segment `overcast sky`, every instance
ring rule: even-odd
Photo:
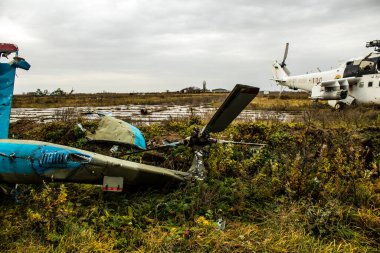
[[[19,70],[15,93],[34,91],[38,88],[52,90],[59,87],[67,91],[73,88],[77,92],[99,92],[103,91],[118,92],[179,90],[188,86],[200,86],[205,79],[209,88],[231,88],[237,83],[254,85],[264,89],[276,89],[271,80],[271,61],[282,59],[285,42],[290,43],[287,65],[292,74],[301,74],[319,69],[328,69],[346,59],[367,54],[370,50],[365,48],[365,41],[380,39],[380,0],[295,0],[291,1],[231,0],[89,0],[0,0],[0,42],[16,43],[20,49],[20,56],[25,57],[32,66],[28,72]]]

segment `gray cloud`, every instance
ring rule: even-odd
[[[380,3],[376,0],[352,1],[315,1],[263,1],[249,0],[229,1],[225,0],[191,1],[157,0],[134,0],[127,1],[117,0],[59,1],[37,0],[22,1],[18,0],[2,0],[0,4],[0,19],[3,29],[0,35],[0,41],[13,42],[19,45],[22,54],[33,65],[29,73],[20,73],[15,92],[35,90],[37,87],[51,90],[59,87],[83,92],[112,91],[152,91],[177,90],[189,85],[200,85],[204,79],[211,88],[221,87],[232,88],[235,83],[243,83],[257,85],[264,89],[272,88],[270,64],[274,59],[281,60],[285,42],[290,42],[291,46],[287,64],[293,73],[303,73],[318,68],[325,69],[335,65],[340,60],[366,54],[368,50],[364,46],[364,41],[378,39],[377,30],[378,26],[377,15],[380,9]]]

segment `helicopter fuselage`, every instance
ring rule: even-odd
[[[154,148],[171,147],[184,144],[185,140],[193,147],[197,146],[196,156],[190,169],[186,172],[178,171],[145,164],[137,163],[67,146],[44,142],[28,140],[16,140],[8,139],[11,108],[16,68],[28,70],[31,66],[24,59],[18,56],[18,46],[7,43],[0,43],[0,57],[7,57],[11,54],[16,54],[12,61],[4,63],[0,62],[0,183],[19,184],[34,184],[54,181],[93,184],[102,184],[103,190],[120,192],[123,188],[124,183],[128,185],[157,186],[164,186],[168,184],[177,184],[184,181],[203,180],[206,175],[202,159],[202,152],[201,147],[216,142],[225,143],[229,141],[211,139],[209,134],[223,131],[258,94],[259,88],[240,84],[236,85],[202,131],[197,131],[197,136],[192,136],[183,140]],[[144,138],[137,128],[120,120],[105,117],[100,123],[94,134],[85,135],[91,140],[117,144],[125,144],[137,146],[141,150],[129,154],[138,153],[147,151]],[[249,145],[258,145],[254,143],[239,143]],[[82,126],[78,127],[85,132]]]
[[[66,146],[44,142],[28,140],[22,140],[2,139],[0,142],[0,183],[14,183],[35,184],[54,181],[57,182],[73,182],[103,185],[105,188],[104,178],[119,178],[128,185],[163,185],[169,183],[180,182],[190,175],[185,172],[176,171],[149,165],[132,162]]]
[[[348,60],[335,69],[331,70],[292,76],[286,68],[277,62],[273,63],[273,72],[274,80],[280,85],[286,86],[295,90],[300,89],[310,92],[310,98],[314,100],[328,100],[329,105],[339,108],[344,104],[349,105],[353,103],[362,104],[380,104],[380,53],[372,53],[367,56],[355,59]]]

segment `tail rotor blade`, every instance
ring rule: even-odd
[[[256,96],[259,92],[259,88],[240,84],[237,84],[231,92],[227,98],[221,106],[213,116],[209,122],[203,129],[201,133],[202,136],[205,136],[211,133],[219,132],[224,130],[241,112]]]
[[[290,75],[290,73],[289,69],[285,66],[287,64],[284,63],[283,69],[288,76]]]
[[[289,43],[286,43],[286,45],[284,55],[283,60],[281,64],[281,67],[284,67],[286,64],[285,63],[288,53]]]

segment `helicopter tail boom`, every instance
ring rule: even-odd
[[[12,44],[0,43],[0,57],[4,57],[8,58],[8,54],[15,53],[16,55],[13,60],[8,63],[0,63],[0,139],[8,138],[9,125],[11,108],[13,94],[14,88],[14,83],[16,71],[16,68],[20,68],[26,70],[30,69],[30,65],[22,58],[18,57],[18,50],[17,46]]]

